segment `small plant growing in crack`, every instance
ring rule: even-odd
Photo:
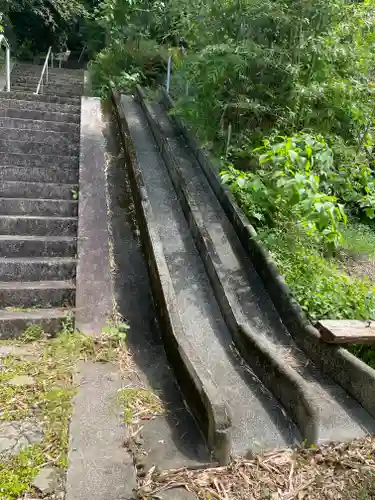
[[[36,324],[32,324],[27,327],[23,333],[20,338],[20,341],[26,343],[30,343],[35,341],[40,340],[45,337],[46,337],[46,335],[43,329],[40,325]]]
[[[75,325],[74,316],[73,314],[70,310],[62,322],[61,330],[61,334],[73,334],[75,331]]]
[[[126,341],[128,333],[129,328],[130,328],[128,324],[122,321],[108,321],[103,328],[102,333],[103,338],[115,344],[120,345],[124,345]]]
[[[76,187],[71,190],[71,191],[73,199],[74,200],[78,200],[79,196],[78,188]]]
[[[153,420],[156,416],[164,414],[166,410],[161,399],[157,395],[147,388],[143,387],[126,387],[118,391],[118,400],[124,410],[124,420],[127,425],[136,425],[141,420]]]

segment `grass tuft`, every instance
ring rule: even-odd
[[[326,257],[315,242],[304,233],[296,230],[279,230],[275,229],[258,233],[260,239],[271,253],[281,274],[284,276],[296,299],[313,322],[319,319],[355,319],[364,320],[375,317],[375,285],[368,280],[350,276],[344,271],[332,257]]]
[[[150,419],[155,416],[163,414],[165,411],[163,404],[159,397],[151,391],[145,388],[136,387],[122,388],[118,393],[118,401],[124,408],[124,415],[125,421],[129,426],[136,420],[140,418],[143,419]]]

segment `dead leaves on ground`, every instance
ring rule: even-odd
[[[375,500],[375,438],[366,438],[348,443],[324,446],[318,449],[287,450],[265,454],[250,460],[236,459],[228,466],[196,470],[178,469],[156,474],[155,468],[151,469],[142,481],[137,497],[141,500],[163,498],[163,491],[178,487],[183,487],[195,494],[198,499],[207,500],[329,500]]]

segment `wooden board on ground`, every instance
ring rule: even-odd
[[[375,344],[375,321],[343,320],[322,320],[317,322],[315,326],[320,333],[322,340],[329,343],[344,344]]]

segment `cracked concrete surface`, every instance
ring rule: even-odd
[[[5,455],[16,455],[21,451],[28,446],[40,443],[43,438],[43,431],[41,425],[35,422],[27,421],[4,421],[0,423],[0,456]]]

